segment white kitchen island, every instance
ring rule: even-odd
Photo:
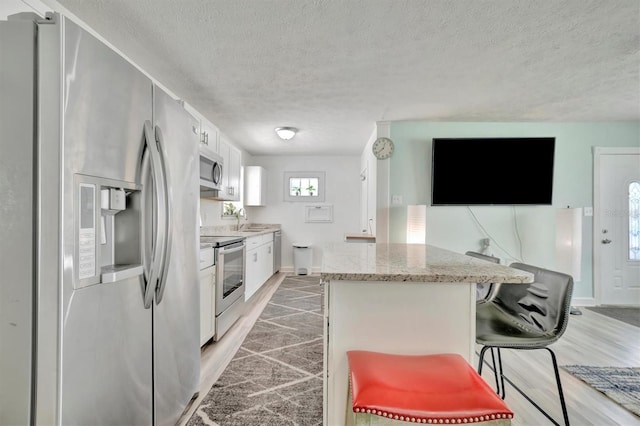
[[[325,287],[324,410],[324,426],[344,425],[348,390],[348,364],[346,354],[347,350],[365,350],[403,354],[459,353],[473,365],[475,342],[476,283],[527,283],[532,281],[533,275],[527,272],[492,263],[428,245],[410,244],[360,244],[337,243],[324,246],[321,277]]]

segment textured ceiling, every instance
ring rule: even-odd
[[[237,144],[252,154],[359,154],[375,128],[375,121],[412,120],[453,121],[605,121],[640,120],[640,0],[627,0],[163,0],[41,0],[56,10],[66,9],[96,31],[157,80],[206,116]],[[280,126],[295,126],[301,131],[288,143],[278,139],[272,130]]]

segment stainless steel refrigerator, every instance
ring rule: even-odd
[[[198,213],[198,122],[138,69],[80,27],[57,13],[42,21],[31,15],[17,15],[0,23],[0,240],[0,423],[4,425],[174,425],[199,388]]]

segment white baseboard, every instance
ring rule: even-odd
[[[288,274],[293,274],[294,272],[294,267],[292,266],[281,266],[280,271],[281,272]],[[322,269],[318,266],[319,267],[312,267],[311,274],[314,275],[319,274],[321,270]]]
[[[587,298],[572,298],[572,306],[596,306],[595,298],[589,297]]]

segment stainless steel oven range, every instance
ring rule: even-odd
[[[215,251],[216,278],[215,291],[216,302],[215,307],[215,333],[212,341],[218,341],[229,329],[243,313],[244,305],[245,281],[245,238],[234,236],[218,236],[214,237],[201,237],[201,244],[211,244]]]

